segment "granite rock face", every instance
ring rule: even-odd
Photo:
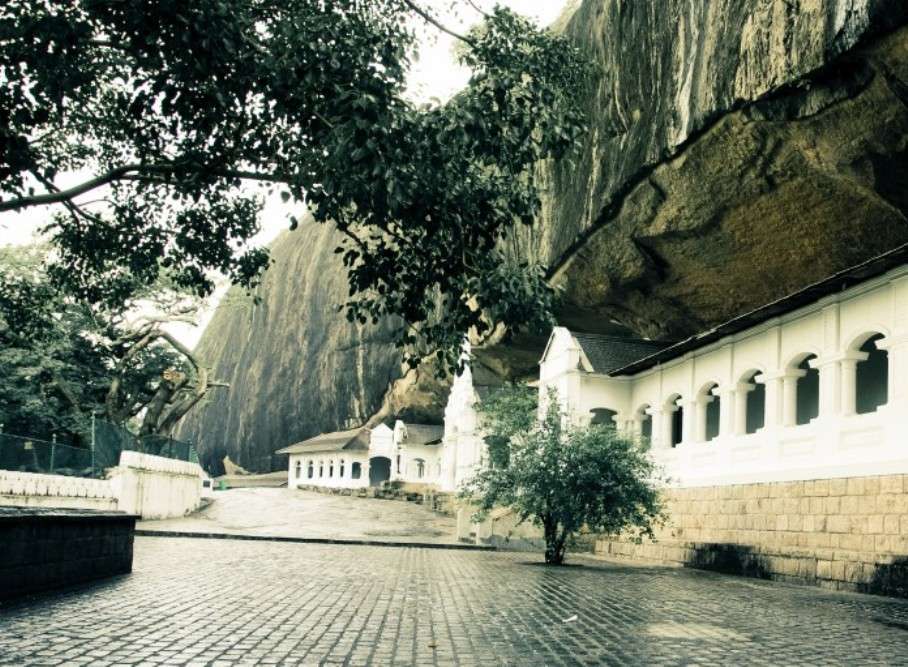
[[[251,471],[267,471],[279,462],[272,459],[272,451],[323,432],[361,425],[379,410],[390,387],[400,376],[400,362],[389,328],[350,324],[336,306],[347,297],[346,273],[333,251],[340,237],[332,228],[309,221],[293,232],[284,232],[271,247],[274,263],[256,292],[261,301],[257,304],[239,288],[232,288],[220,305],[196,348],[199,357],[215,371],[213,376],[230,383],[229,389],[212,389],[203,405],[186,415],[176,435],[196,443],[205,469],[220,474],[224,454]]]
[[[905,3],[892,1],[672,0],[658,3],[606,2],[585,2],[568,23],[567,32],[601,63],[602,73],[588,98],[592,129],[577,169],[564,164],[552,166],[545,215],[534,245],[566,292],[565,323],[593,328],[610,318],[646,335],[669,338],[687,335],[785,294],[908,239],[906,186],[908,182],[908,36]]]
[[[566,296],[558,319],[568,326],[613,332],[616,324],[650,337],[679,338],[734,316],[908,240],[908,32],[908,4],[901,0],[667,0],[658,2],[584,0],[562,29],[597,61],[601,72],[589,91],[579,91],[590,113],[591,127],[582,153],[569,162],[541,166],[546,188],[541,223],[510,240],[545,262]],[[318,432],[403,414],[423,421],[441,417],[446,390],[426,373],[404,379],[387,330],[351,326],[333,307],[347,296],[343,270],[332,251],[336,241],[331,230],[310,225],[278,239],[273,251],[276,262],[261,289],[262,306],[224,304],[199,344],[203,356],[232,387],[187,418],[179,433],[199,443],[209,465],[226,452],[244,467],[267,469],[270,451]],[[489,370],[512,377],[531,371],[541,350],[538,337],[479,352]]]

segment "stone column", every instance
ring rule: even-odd
[[[840,360],[840,411],[843,416],[849,416],[855,414],[856,410],[856,369],[859,362],[867,359],[869,355],[867,353],[856,351],[851,351],[842,356]]]
[[[878,349],[886,350],[888,355],[888,379],[887,404],[886,409],[895,410],[903,414],[908,414],[908,333],[892,336],[879,340],[876,344]]]
[[[812,359],[808,364],[819,371],[819,400],[818,419],[823,420],[838,415],[841,403],[841,356],[818,358]]]
[[[662,408],[656,409],[655,414],[654,433],[657,437],[657,446],[662,449],[671,449],[672,419],[673,413],[677,408],[674,406],[667,406]]]
[[[706,434],[707,408],[708,404],[714,400],[714,397],[708,394],[702,394],[696,402],[690,403],[696,408],[690,412],[695,412],[696,420],[694,427],[696,442],[704,442],[706,439]],[[692,413],[690,416],[693,417]]]
[[[736,391],[733,387],[725,386],[722,388],[717,388],[712,391],[717,392],[720,398],[720,412],[719,437],[730,437],[734,432],[736,396]]]
[[[807,372],[799,370],[792,370],[779,375],[777,379],[781,382],[782,388],[782,426],[792,426],[796,424],[797,420],[797,404],[796,400],[797,390],[797,379],[804,376]]]
[[[697,401],[693,400],[684,401],[679,398],[679,403],[683,408],[682,435],[682,443],[690,443],[694,441],[696,433],[695,428],[696,428],[695,415],[697,411]]]
[[[781,418],[780,402],[782,393],[781,386],[781,380],[775,375],[764,373],[759,373],[754,378],[754,382],[765,385],[765,393],[764,429],[772,429],[779,425]]]

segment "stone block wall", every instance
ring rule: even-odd
[[[115,512],[79,510],[0,507],[0,599],[6,599],[44,590],[75,584],[112,575],[130,573],[132,566],[134,525],[137,517]]]
[[[670,521],[657,535],[657,541],[637,544],[625,539],[601,538],[596,541],[596,553],[607,556],[637,559],[767,578],[810,583],[833,589],[878,593],[908,597],[908,475],[879,476],[675,489],[665,492]]]

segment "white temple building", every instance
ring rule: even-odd
[[[354,489],[380,485],[384,482],[400,482],[408,484],[428,485],[436,483],[440,470],[440,448],[444,428],[438,425],[412,424],[397,420],[393,429],[383,424],[372,429],[362,428],[322,434],[279,450],[275,453],[288,455],[288,488],[307,486]]]
[[[468,364],[459,376],[454,377],[448,401],[445,409],[443,443],[440,455],[440,472],[437,484],[438,491],[449,493],[456,492],[462,484],[475,474],[484,461],[486,450],[486,445],[479,430],[477,408],[479,401],[491,390],[486,386],[475,386],[471,369]]]
[[[652,453],[676,486],[687,487],[908,473],[908,270],[903,253],[893,252],[840,273],[796,293],[667,348],[650,342],[574,333],[560,326],[553,331],[540,365],[540,400],[554,387],[564,408],[577,418],[612,422],[622,431],[648,440]]]

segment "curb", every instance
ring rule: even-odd
[[[261,541],[293,543],[367,546],[456,550],[475,551],[497,551],[497,547],[493,546],[457,543],[397,542],[393,541],[327,538],[314,538],[283,536],[251,535],[158,530],[136,529],[135,536],[154,537],[184,538]]]

